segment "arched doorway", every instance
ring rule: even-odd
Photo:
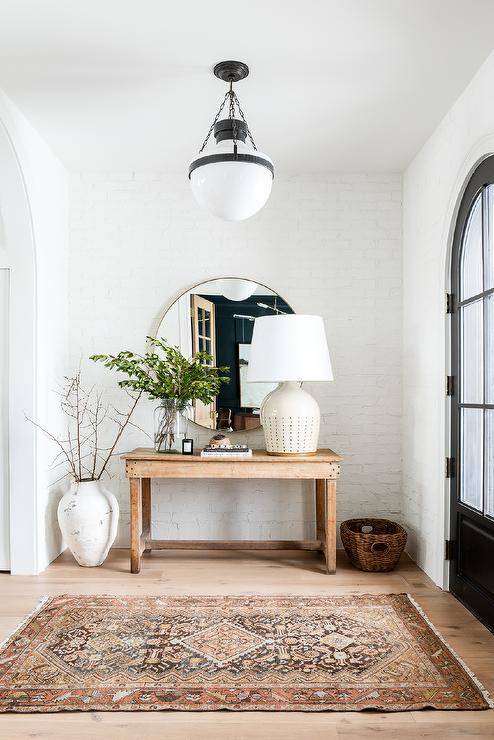
[[[26,574],[37,573],[37,547],[38,541],[36,483],[36,435],[32,425],[26,423],[25,416],[36,417],[36,267],[32,215],[22,168],[10,134],[15,127],[8,110],[0,98],[0,203],[5,251],[3,267],[8,269],[8,309],[8,371],[3,373],[2,380],[8,383],[8,474],[2,479],[7,481],[10,510],[9,565],[12,572]]]
[[[492,564],[494,557],[494,155],[483,161],[471,176],[460,204],[453,241],[452,266],[453,313],[452,318],[452,362],[453,384],[451,416],[452,435],[451,446],[454,465],[451,478],[451,538],[454,544],[450,568],[450,590],[484,622],[494,629],[494,571]]]

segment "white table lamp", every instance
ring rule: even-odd
[[[299,386],[302,381],[332,381],[333,376],[323,321],[321,316],[290,314],[287,315],[265,316],[255,319],[247,379],[251,382],[278,382],[278,387],[265,398],[261,407],[261,423],[264,429],[267,453],[273,455],[301,455],[316,454],[320,422],[320,411],[316,400]]]

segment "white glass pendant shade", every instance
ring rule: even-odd
[[[240,279],[226,279],[221,281],[220,286],[223,296],[232,301],[243,301],[250,297],[254,293],[257,288],[257,284],[251,281]]]
[[[218,218],[228,221],[241,221],[253,216],[265,205],[270,195],[273,181],[273,163],[268,156],[247,146],[239,141],[237,147],[239,158],[228,161],[218,161],[218,155],[225,154],[231,156],[233,148],[231,139],[220,143],[206,150],[193,161],[196,165],[189,175],[192,191],[199,205]],[[243,154],[258,161],[241,159]]]

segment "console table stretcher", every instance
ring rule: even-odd
[[[339,476],[341,457],[329,449],[318,450],[316,454],[299,457],[270,456],[263,450],[254,450],[252,458],[220,460],[213,458],[201,458],[199,454],[190,456],[156,453],[153,449],[139,448],[122,456],[126,463],[126,472],[130,485],[130,515],[131,573],[140,573],[141,555],[152,550],[175,549],[288,549],[319,550],[325,553],[326,573],[334,573],[336,566],[336,480]],[[151,535],[151,478],[181,479],[185,478],[234,479],[284,479],[315,480],[316,537],[312,540],[156,540]]]

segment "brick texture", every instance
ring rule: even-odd
[[[116,378],[108,371],[85,360],[93,352],[115,352],[124,348],[142,351],[146,334],[154,330],[167,303],[197,281],[232,275],[258,280],[279,292],[297,312],[323,314],[336,378],[333,383],[306,385],[319,401],[322,414],[320,445],[333,448],[344,456],[343,472],[338,491],[338,520],[361,514],[382,515],[401,520],[401,176],[392,174],[366,174],[277,177],[271,199],[261,214],[243,223],[222,223],[198,209],[184,177],[156,173],[80,173],[71,177],[70,340],[72,365],[81,362],[88,382],[97,382],[113,401],[124,404],[126,399],[116,387]],[[313,502],[307,484],[292,482],[163,481],[153,485],[154,536],[180,538],[285,538],[309,536],[313,534]],[[119,459],[114,460],[108,485],[120,499],[121,519],[117,544],[128,544],[128,490]],[[136,418],[140,426],[151,434],[153,402],[144,401]],[[127,437],[124,448],[151,443],[142,433],[135,429]],[[262,432],[253,432],[240,438],[254,446],[262,445]],[[195,428],[195,443],[202,444],[210,435]]]

